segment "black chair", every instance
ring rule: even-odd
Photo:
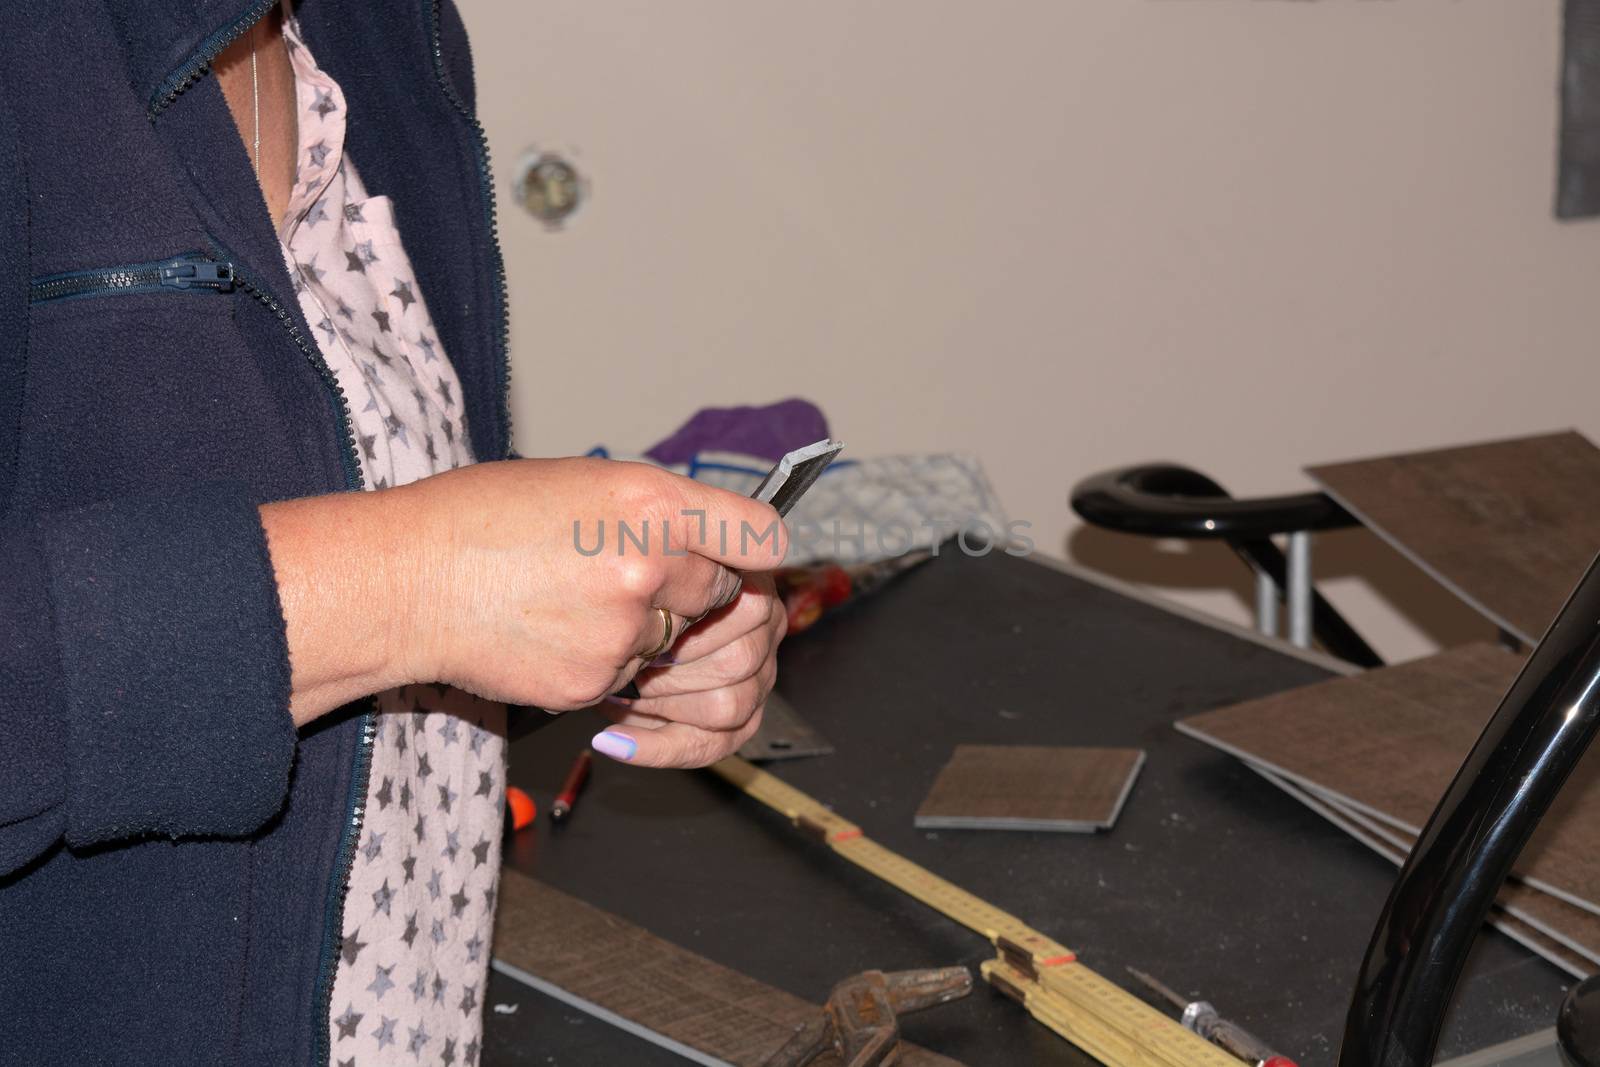
[[[1225,540],[1257,575],[1257,627],[1266,634],[1277,635],[1277,605],[1287,599],[1290,641],[1308,647],[1312,635],[1329,653],[1363,667],[1383,666],[1381,658],[1310,582],[1310,532],[1358,525],[1358,520],[1321,492],[1235,500],[1218,482],[1192,469],[1165,462],[1120,468],[1088,477],[1072,489],[1071,504],[1077,514],[1092,525],[1141,536]],[[1271,538],[1279,535],[1288,535],[1288,555]]]
[[[1417,1067],[1431,1063],[1446,1010],[1470,948],[1497,893],[1517,857],[1600,728],[1600,564],[1593,564],[1502,700],[1425,827],[1394,885],[1367,950],[1346,1025],[1338,1067]],[[1564,1063],[1579,1067],[1600,1063],[1600,1000],[1593,979],[1572,987],[1557,1026]]]

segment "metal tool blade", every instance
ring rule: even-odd
[[[835,751],[834,747],[814,729],[804,721],[789,702],[775,691],[768,696],[764,709],[762,723],[755,734],[737,751],[740,756],[753,762],[771,761],[829,754]]]
[[[753,499],[771,504],[781,516],[787,515],[794,504],[816,480],[843,448],[843,444],[830,439],[817,442],[786,454],[766,476],[751,495]]]
[[[1143,984],[1181,1010],[1187,1007],[1190,1002],[1190,998],[1185,998],[1150,975],[1127,965],[1126,970]]]

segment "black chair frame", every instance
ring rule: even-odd
[[[1325,494],[1318,492],[1235,500],[1218,482],[1199,472],[1170,462],[1123,467],[1091,476],[1073,488],[1071,506],[1084,520],[1096,526],[1142,536],[1223,540],[1257,573],[1269,577],[1281,595],[1288,587],[1288,559],[1271,538],[1276,535],[1343,528],[1359,524],[1357,519]],[[1365,668],[1383,666],[1383,660],[1343,617],[1314,587],[1311,591],[1311,626],[1316,639],[1328,653]]]

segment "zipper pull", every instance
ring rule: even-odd
[[[235,288],[234,264],[203,259],[182,259],[163,264],[159,269],[159,283],[163,286],[186,290],[194,288],[210,289],[220,292],[230,292]]]

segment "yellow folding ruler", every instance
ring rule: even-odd
[[[997,959],[983,963],[982,974],[993,986],[1022,1003],[1034,1018],[1109,1067],[1239,1067],[1240,1062],[1077,961],[1076,954],[1011,915],[865,837],[861,828],[832,812],[815,799],[735,756],[712,765],[710,769],[747,795],[782,814],[844,858],[990,940],[1000,952]]]

